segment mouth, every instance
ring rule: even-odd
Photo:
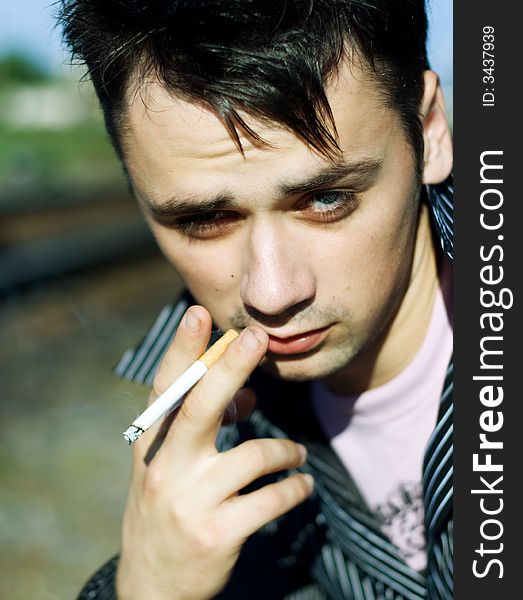
[[[331,326],[326,327],[305,332],[284,338],[280,338],[269,334],[269,339],[268,352],[281,355],[300,354],[311,351],[324,341],[328,333]]]

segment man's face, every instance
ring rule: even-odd
[[[334,164],[308,147],[295,134],[277,125],[270,126],[245,117],[248,123],[270,145],[259,145],[242,135],[243,156],[220,120],[208,109],[171,97],[158,85],[151,84],[144,92],[135,95],[129,113],[129,130],[124,143],[126,163],[137,197],[161,249],[183,278],[196,300],[210,311],[216,325],[222,329],[259,325],[271,336],[269,351],[261,366],[286,379],[316,379],[341,370],[356,356],[364,356],[391,320],[409,284],[418,220],[419,183],[415,171],[415,161],[397,113],[383,106],[375,84],[345,64],[327,90],[344,156]]]

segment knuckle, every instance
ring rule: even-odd
[[[303,478],[298,475],[293,475],[277,483],[271,491],[271,493],[267,496],[266,507],[271,514],[280,515],[286,512],[307,498],[310,493],[310,488],[308,488]]]
[[[249,464],[258,471],[262,470],[266,467],[268,460],[268,455],[266,445],[259,440],[250,440],[244,443],[248,456]]]
[[[205,404],[199,393],[197,391],[193,390],[186,399],[185,399],[180,408],[179,413],[182,418],[190,423],[196,424],[204,418],[205,418],[205,412],[204,408]]]
[[[291,467],[293,467],[301,461],[301,456],[298,447],[296,443],[289,440],[282,440],[282,453],[284,457],[287,464]]]
[[[292,486],[292,496],[295,503],[300,502],[309,496],[312,490],[310,486],[302,475],[295,475],[290,478],[289,482]]]
[[[162,471],[158,468],[154,466],[150,466],[146,471],[142,481],[142,488],[144,495],[149,496],[154,496],[158,495],[164,486],[164,479]]]
[[[222,359],[222,366],[227,373],[230,374],[237,373],[238,367],[237,357],[233,355],[232,349],[228,348],[224,353]]]
[[[173,377],[172,370],[173,366],[177,364],[177,358],[179,351],[178,349],[180,344],[175,338],[171,345],[162,359],[152,385],[152,393],[159,397],[170,385],[173,381],[175,377]]]
[[[265,503],[265,507],[269,513],[274,514],[280,514],[286,511],[287,506],[286,497],[282,490],[275,487],[267,497]]]
[[[205,557],[219,550],[223,544],[223,537],[218,522],[210,515],[200,514],[195,511],[189,498],[179,498],[170,504],[168,511],[170,521],[188,549],[191,555],[197,559]]]
[[[149,405],[158,397],[165,392],[165,391],[169,386],[169,382],[167,378],[163,372],[162,373],[161,366],[153,381],[151,392],[149,396]]]
[[[241,386],[247,378],[249,374],[255,367],[257,363],[249,363],[249,357],[245,353],[240,351],[235,343],[232,343],[222,356],[221,363],[227,377],[232,378],[237,382],[237,387]]]
[[[200,519],[199,527],[194,532],[192,540],[194,553],[198,556],[205,556],[214,553],[220,549],[223,543],[223,536],[218,525],[214,519],[210,517],[205,517]]]
[[[184,504],[179,497],[171,502],[168,507],[168,516],[170,520],[179,531],[190,535],[194,535],[194,528],[191,521],[191,511]]]
[[[305,479],[301,476],[296,476],[292,479],[294,479],[294,484],[296,493],[300,498],[308,496],[310,492],[310,488],[307,484]]]

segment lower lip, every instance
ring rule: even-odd
[[[268,351],[275,354],[285,355],[294,354],[299,354],[307,352],[315,348],[326,338],[330,326],[325,328],[316,330],[284,339],[269,336],[270,339],[268,347]]]

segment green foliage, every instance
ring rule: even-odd
[[[47,82],[50,76],[28,58],[20,54],[11,54],[0,60],[0,86]]]
[[[100,185],[118,183],[124,184],[120,166],[106,135],[101,121],[94,121],[70,128],[51,130],[22,130],[14,131],[0,127],[0,206],[4,197],[11,198],[15,192],[28,193],[31,189],[37,196],[46,197],[57,187],[64,187],[72,190],[95,184]]]

